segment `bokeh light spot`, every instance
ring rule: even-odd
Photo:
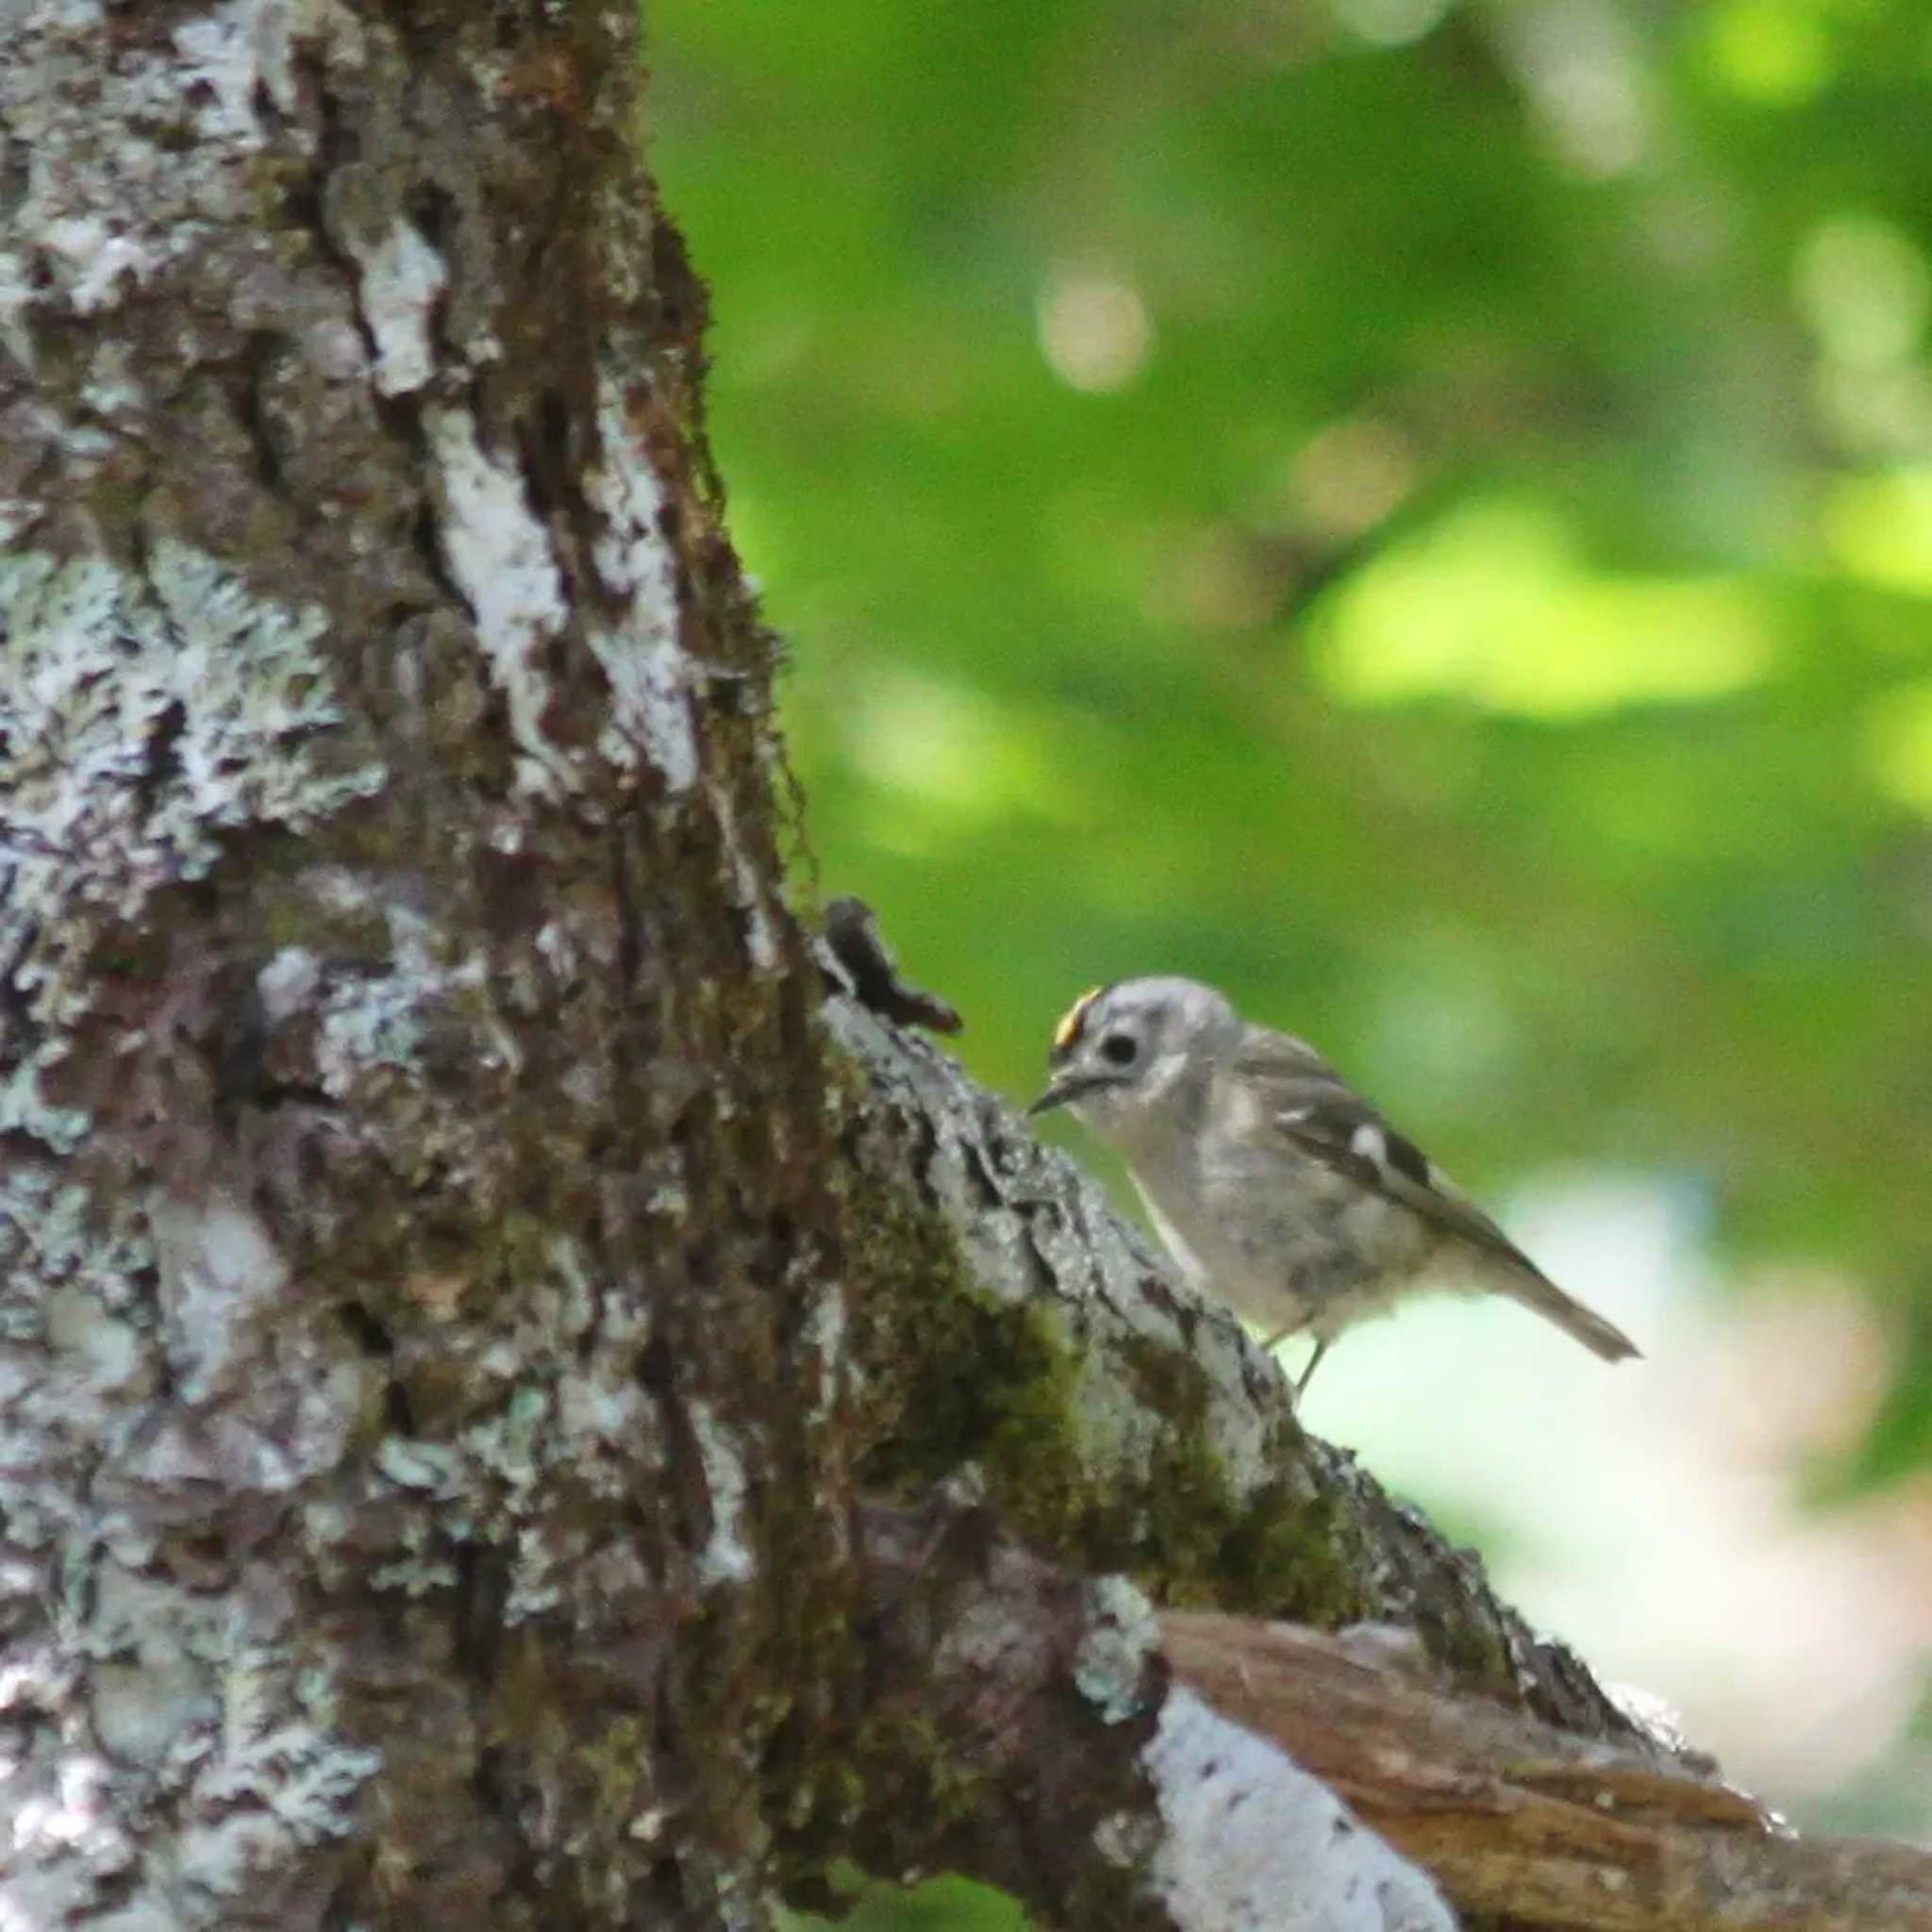
[[[1334,16],[1344,28],[1373,45],[1390,47],[1406,45],[1419,40],[1438,25],[1448,13],[1454,0],[1330,0]]]
[[[1505,11],[1501,30],[1552,154],[1571,170],[1589,178],[1607,179],[1629,171],[1643,158],[1651,143],[1652,115],[1629,23],[1617,10],[1591,0],[1547,0]]]
[[[1035,718],[1017,706],[998,704],[973,688],[894,668],[875,667],[851,699],[845,741],[853,765],[874,787],[895,797],[897,832],[883,841],[906,850],[921,850],[935,824],[958,827],[1023,814],[1067,825],[1082,822],[1084,790],[1076,775],[1066,775],[1067,749],[1054,721]]]
[[[1706,25],[1706,50],[1713,72],[1722,85],[1739,96],[1769,106],[1799,105],[1812,98],[1831,79],[1835,63],[1830,41],[1816,8],[1803,0],[1733,0],[1712,8]]]
[[[1874,584],[1909,591],[1932,593],[1932,466],[1917,465],[1838,482],[1826,494],[1822,515],[1824,537],[1833,557],[1845,570]]]
[[[1300,518],[1333,539],[1351,540],[1383,520],[1408,494],[1416,480],[1416,459],[1408,441],[1393,426],[1374,418],[1349,418],[1327,426],[1307,441],[1294,458],[1288,480],[1288,494]]]
[[[1881,791],[1895,802],[1932,818],[1932,679],[1897,686],[1874,706],[1868,719],[1867,741],[1871,771]]]
[[[1815,225],[1800,245],[1793,270],[1793,292],[1797,307],[1827,357],[1841,362],[1868,367],[1900,362],[1914,353],[1925,327],[1932,287],[1924,258],[1909,238],[1890,223],[1864,214],[1840,214]]]
[[[1760,681],[1774,658],[1776,640],[1763,601],[1740,580],[1601,575],[1578,558],[1571,535],[1549,509],[1527,503],[1494,501],[1468,506],[1375,561],[1331,599],[1323,614],[1313,668],[1336,697],[1363,704],[1455,695],[1489,709],[1546,717],[1579,717],[1639,702],[1704,700],[1727,694]]]
[[[1144,302],[1134,285],[1116,275],[1089,270],[1057,274],[1042,291],[1039,312],[1039,332],[1042,354],[1058,377],[1073,389],[1097,392],[1121,389],[1139,375],[1151,354],[1154,331]]]

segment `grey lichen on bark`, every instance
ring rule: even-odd
[[[0,1629],[5,1641],[0,1918],[43,1927],[450,1920],[487,1902],[494,1924],[748,1915],[762,1866],[758,1757],[785,1709],[776,1662],[807,1642],[843,1555],[833,1357],[839,1224],[824,1069],[808,1021],[817,981],[779,901],[768,650],[723,536],[692,388],[702,304],[638,162],[635,20],[609,6],[362,9],[324,0],[113,11],[69,0],[0,18],[0,96],[11,190],[0,253]],[[780,1547],[793,1626],[770,1617],[765,1578]]]

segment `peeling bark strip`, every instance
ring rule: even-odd
[[[1384,1645],[1214,1615],[1176,1613],[1162,1620],[1163,1649],[1176,1673],[1223,1711],[1276,1743],[1337,1790],[1397,1848],[1434,1873],[1458,1908],[1592,1932],[1908,1932],[1932,1927],[1932,1855],[1891,1844],[1793,1838],[1757,1803],[1715,1780],[1660,1767],[1654,1757],[1560,1731],[1455,1690]]]

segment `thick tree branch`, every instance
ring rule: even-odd
[[[947,1744],[954,1810],[939,1844],[1024,1895],[1058,1899],[1063,1922],[1088,1926],[1328,1927],[1334,1932],[1448,1932],[1454,1922],[1428,1879],[1352,1818],[1326,1785],[1260,1735],[1231,1722],[1174,1678],[1158,1653],[1159,1628],[1143,1594],[1123,1579],[1073,1576],[1023,1549],[954,1487],[915,1511],[865,1510],[862,1538],[873,1613],[875,1707],[926,1719]],[[879,1870],[899,1869],[905,1846],[891,1833],[867,1847]],[[932,1790],[906,1792],[909,1807],[931,1809]]]
[[[921,1429],[942,1429],[924,1387],[884,1420],[897,1464],[939,1475],[964,1459],[985,1466],[991,1502],[1024,1531],[1093,1571],[1129,1568],[1164,1598],[1333,1625],[1381,1620],[1414,1629],[1444,1671],[1553,1722],[1665,1757],[1564,1646],[1539,1636],[1491,1594],[1477,1558],[1442,1541],[1417,1513],[1393,1502],[1351,1456],[1300,1430],[1283,1375],[1227,1315],[1176,1288],[1138,1232],[1116,1216],[1099,1189],[931,1044],[838,995],[827,1003],[833,1031],[867,1070],[853,1155],[886,1185],[931,1203],[954,1226],[972,1271],[962,1290],[927,1277],[913,1307],[883,1312],[894,1349],[924,1334],[925,1347],[957,1292],[991,1307],[1032,1311],[1061,1354],[1034,1364],[1026,1391],[1005,1389],[1006,1365],[987,1352],[938,1367],[950,1379],[977,1384],[986,1407],[947,1431],[926,1465],[918,1455]],[[874,1391],[896,1373],[898,1355],[877,1364]]]
[[[1757,1803],[1694,1765],[1565,1730],[1453,1685],[1401,1630],[1366,1624],[1337,1634],[1208,1612],[1156,1612],[1125,1579],[1074,1576],[1023,1549],[956,1486],[915,1511],[867,1508],[862,1519],[877,1697],[906,1723],[921,1712],[947,1740],[962,1815],[945,1833],[983,1874],[1035,1896],[1089,1897],[1108,1858],[1138,1868],[1109,1922],[1153,1907],[1172,1924],[1424,1926],[1448,1924],[1422,1872],[1459,1913],[1575,1932],[1915,1932],[1932,1925],[1932,1857],[1896,1844],[1794,1838]],[[905,1847],[889,1837],[870,1848],[891,1870]]]
[[[1342,1637],[1214,1614],[1179,1612],[1162,1619],[1163,1650],[1176,1674],[1228,1717],[1272,1740],[1344,1798],[1392,1844],[1433,1874],[1458,1908],[1590,1932],[1907,1932],[1932,1926],[1932,1855],[1888,1843],[1794,1838],[1752,1799],[1711,1778],[1658,1763],[1654,1756],[1572,1734],[1457,1690],[1369,1631]]]

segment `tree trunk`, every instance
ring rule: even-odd
[[[813,951],[779,894],[790,796],[770,719],[772,652],[725,538],[700,419],[702,296],[643,173],[633,9],[572,0],[364,7],[322,0],[115,8],[19,0],[0,16],[0,1927],[755,1925],[843,1855],[889,1875],[945,1864],[1004,1884],[1059,1924],[1446,1924],[1432,1889],[1278,1751],[1171,1684],[1145,1597],[1337,1624],[1399,1623],[1455,1683],[1667,1767],[1567,1653],[1533,1640],[1461,1557],[1294,1424],[1277,1375],[1226,1319],[1186,1301],[1080,1178]]]

